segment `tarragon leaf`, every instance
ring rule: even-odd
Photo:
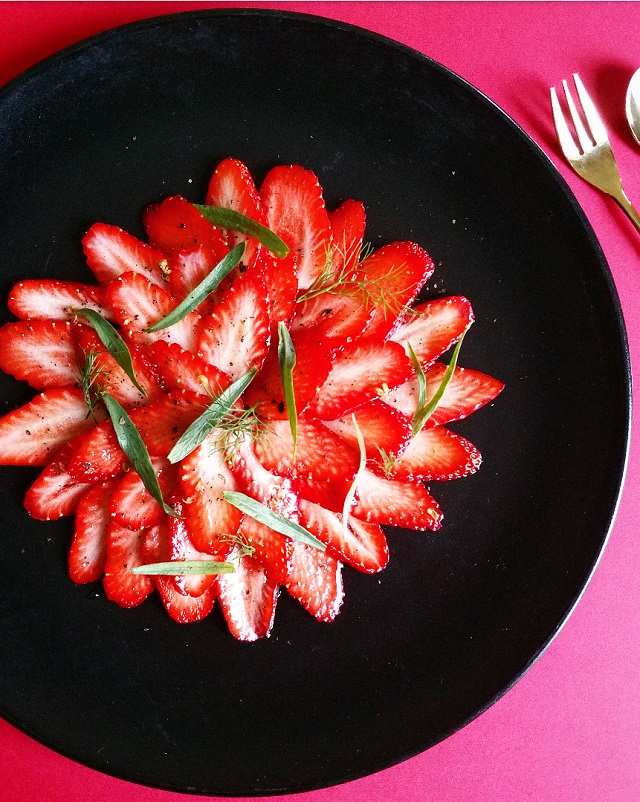
[[[187,560],[183,561],[172,561],[149,564],[134,567],[129,572],[140,575],[163,575],[172,576],[195,575],[214,575],[226,573],[231,573],[235,571],[233,564],[229,562],[218,562],[210,560]]]
[[[197,419],[193,421],[177,441],[169,453],[168,458],[171,463],[176,463],[183,459],[202,443],[210,433],[231,409],[252,381],[257,372],[257,368],[252,368],[223,391]]]
[[[74,315],[85,318],[93,327],[101,342],[141,393],[146,397],[146,392],[137,381],[130,352],[126,344],[112,324],[93,309],[77,308],[72,310]]]
[[[440,402],[456,368],[457,361],[464,335],[463,333],[456,345],[452,355],[451,360],[435,393],[429,401],[417,407],[412,423],[412,437],[419,433]],[[426,384],[426,379],[420,365],[420,371],[417,375],[420,383],[420,372]]]
[[[237,211],[218,206],[193,204],[206,219],[215,225],[240,232],[251,236],[259,241],[269,250],[279,257],[284,258],[289,252],[289,248],[275,232],[259,223],[253,219]]]
[[[296,363],[296,354],[290,334],[284,322],[278,322],[278,359],[284,396],[293,442],[293,459],[295,463],[297,445],[297,413],[293,382],[293,373]]]
[[[151,333],[167,328],[183,319],[201,303],[220,283],[226,276],[241,260],[246,247],[245,243],[239,243],[219,262],[215,266],[201,282],[167,315],[145,330]]]
[[[180,517],[163,499],[162,492],[147,449],[138,430],[126,411],[110,394],[106,393],[102,397],[112,422],[117,439],[120,446],[126,455],[133,468],[140,477],[146,489],[151,495],[162,507],[167,514],[173,517]]]
[[[252,498],[240,492],[234,491],[223,491],[223,498],[244,513],[274,530],[293,539],[324,551],[327,547],[312,534],[295,522],[283,516]]]

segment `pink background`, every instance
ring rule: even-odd
[[[406,763],[346,785],[285,798],[302,802],[381,800],[388,802],[529,800],[573,802],[618,802],[640,800],[640,435],[635,423],[627,481],[615,527],[596,574],[575,611],[554,642],[523,679],[486,713],[443,743]],[[562,173],[589,217],[609,261],[625,313],[635,377],[640,371],[640,237],[613,203],[580,180],[559,157],[550,115],[548,87],[577,71],[591,91],[606,120],[628,195],[640,204],[640,150],[624,126],[625,85],[640,62],[640,4],[620,2],[607,3],[283,2],[250,5],[306,12],[345,21],[388,36],[438,60],[476,86],[514,118],[546,152]],[[185,9],[234,5],[210,3],[4,3],[0,3],[0,85],[45,56],[89,35],[132,20]],[[7,802],[174,802],[204,799],[135,786],[94,772],[57,755],[0,720],[0,798]]]

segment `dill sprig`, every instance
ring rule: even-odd
[[[394,469],[397,457],[396,455],[387,453],[382,447],[378,446],[376,447],[380,455],[380,464],[385,477],[389,479]]]
[[[99,364],[98,359],[99,353],[92,349],[87,352],[83,350],[84,364],[79,366],[81,377],[83,396],[88,408],[88,415],[95,417],[95,408],[104,395],[104,391],[99,383],[99,379],[103,371],[103,367]]]

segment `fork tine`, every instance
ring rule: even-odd
[[[609,141],[606,129],[599,114],[596,109],[581,80],[576,73],[573,77],[585,118],[590,128],[596,144],[599,145]]]
[[[593,144],[592,140],[583,125],[577,109],[575,105],[566,80],[563,80],[562,83],[568,106],[571,117],[583,152],[589,151]]]
[[[569,161],[579,158],[580,152],[575,144],[573,137],[566,122],[554,87],[550,89],[553,118],[561,148],[565,156]]]

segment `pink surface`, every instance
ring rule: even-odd
[[[485,714],[431,751],[366,779],[325,790],[285,798],[302,802],[381,800],[388,802],[525,800],[575,802],[623,802],[640,799],[640,492],[640,434],[635,423],[627,481],[615,526],[596,574],[575,611],[555,641],[522,680]],[[640,3],[418,3],[282,2],[259,6],[305,12],[345,21],[393,38],[443,63],[476,86],[514,118],[546,152],[564,175],[592,224],[609,261],[624,310],[635,378],[640,372],[640,236],[612,203],[579,179],[559,158],[549,109],[548,88],[577,70],[592,93],[606,120],[628,195],[640,204],[640,151],[625,128],[624,99],[627,81],[640,63]],[[62,47],[104,29],[136,19],[191,8],[233,5],[205,3],[6,3],[0,3],[0,84]],[[131,785],[95,772],[54,754],[0,719],[0,798],[7,802],[153,802],[201,799]]]

